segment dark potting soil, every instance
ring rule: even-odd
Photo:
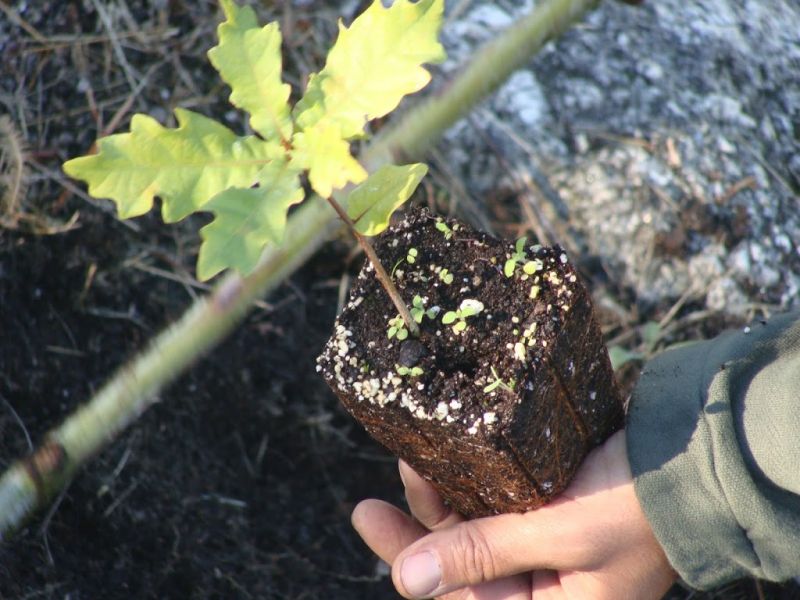
[[[318,368],[349,410],[375,438],[431,480],[443,496],[461,513],[471,517],[535,508],[564,489],[587,453],[622,426],[622,404],[588,294],[562,249],[499,241],[456,221],[436,217],[424,210],[412,213],[377,239],[375,250],[420,324],[419,339],[409,335],[368,262],[364,267],[319,361]]]
[[[371,496],[397,502],[402,498],[396,465],[340,408],[322,380],[314,375],[314,359],[323,345],[335,316],[339,283],[347,276],[348,244],[330,244],[287,281],[222,344],[159,394],[161,400],[87,465],[52,506],[36,514],[22,530],[0,544],[0,598],[84,599],[317,598],[347,600],[397,597],[389,580],[376,569],[377,561],[350,527],[350,513],[358,500]],[[40,237],[0,230],[0,469],[29,452],[28,438],[34,444],[84,401],[162,328],[178,319],[191,303],[191,287],[158,274],[182,270],[172,261],[181,256],[189,269],[194,258],[182,255],[179,233],[185,225],[165,227],[156,214],[136,219],[137,231],[74,198],[63,208],[66,215],[81,209],[80,227],[64,234]]]

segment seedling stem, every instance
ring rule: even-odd
[[[419,328],[393,282],[383,267],[370,241],[357,230],[353,222],[339,203],[332,196],[326,199],[355,237],[359,244],[374,267],[376,277],[385,290],[404,321],[408,330],[412,336],[419,337]]]

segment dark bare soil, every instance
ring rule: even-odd
[[[395,463],[342,410],[313,367],[330,331],[339,301],[359,266],[351,261],[350,244],[330,244],[253,313],[234,335],[170,387],[155,406],[81,472],[55,504],[0,547],[0,597],[9,599],[180,598],[368,599],[397,597],[383,570],[349,527],[349,512],[359,499],[369,496],[402,501]],[[99,133],[125,129],[133,111],[145,112],[170,125],[174,106],[185,106],[223,120],[239,132],[245,121],[224,102],[227,93],[204,59],[220,15],[215,2],[124,0],[116,3],[70,0],[0,2],[0,116],[7,116],[28,147],[24,178],[26,193],[12,206],[5,205],[0,233],[0,469],[22,455],[166,325],[177,319],[203,289],[192,278],[200,219],[165,228],[155,214],[120,224],[102,203],[87,203],[81,189],[66,182],[58,169],[64,160],[87,151]],[[259,2],[261,19],[279,19],[290,32],[285,49],[288,75],[295,84],[323,62],[320,49],[335,32],[335,2]],[[757,598],[757,584],[747,580],[708,596],[675,588],[669,598]],[[604,287],[619,303],[631,300],[626,290],[602,279],[602,270],[584,256],[581,261],[595,292]],[[511,239],[522,216],[500,204],[484,216]],[[642,311],[636,323],[620,324],[609,317],[608,332],[634,347],[640,336],[636,327],[655,315]],[[674,337],[699,337],[717,332],[726,322],[681,322]],[[765,598],[798,597],[793,589],[760,584]],[[635,378],[635,361],[622,374],[629,385]]]
[[[349,527],[349,512],[360,497],[377,494],[398,501],[396,469],[338,407],[321,380],[313,376],[313,363],[335,314],[338,280],[346,261],[334,248],[314,261],[271,299],[271,308],[256,311],[238,333],[165,393],[160,403],[77,477],[51,516],[41,515],[0,550],[0,597],[149,598],[373,598],[389,592],[387,580],[373,579],[375,564]],[[0,348],[0,452],[3,466],[28,450],[27,435],[34,441],[88,396],[156,331],[179,315],[190,299],[182,285],[122,266],[139,240],[126,239],[127,230],[100,212],[87,212],[80,229],[58,236],[32,237],[4,232],[0,241],[0,291],[2,344]],[[144,226],[151,243],[163,244],[156,229]],[[87,273],[93,263],[98,273],[87,286]]]

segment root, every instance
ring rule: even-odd
[[[24,196],[27,178],[26,159],[26,147],[21,135],[9,117],[0,117],[0,226],[10,228],[16,228],[19,220],[21,200]]]

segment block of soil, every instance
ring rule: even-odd
[[[588,294],[563,249],[499,241],[464,224],[418,210],[374,240],[375,250],[420,324],[420,337],[411,337],[368,261],[359,275],[316,367],[350,412],[373,437],[431,481],[446,501],[467,517],[525,511],[540,506],[567,486],[586,454],[623,425],[622,404]]]

